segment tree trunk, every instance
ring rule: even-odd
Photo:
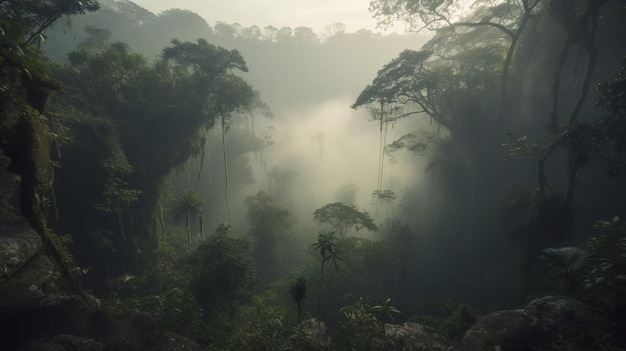
[[[221,130],[223,153],[224,171],[225,179],[225,197],[227,209],[228,217],[228,224],[231,225],[231,208],[229,200],[228,191],[228,174],[227,157],[225,141],[225,135],[226,131],[225,118],[226,117],[222,116],[221,121],[222,126]]]

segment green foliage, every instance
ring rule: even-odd
[[[298,277],[290,284],[289,289],[289,293],[294,302],[297,304],[298,312],[298,316],[302,316],[302,310],[301,303],[306,297],[308,286],[306,278],[302,277]]]
[[[381,305],[372,306],[369,302],[362,298],[359,298],[352,303],[341,308],[338,313],[344,318],[340,322],[338,333],[335,338],[340,350],[382,350],[386,349],[385,340],[384,319],[388,317],[393,321],[393,314],[401,313],[398,309],[391,305],[391,299],[385,299]]]
[[[319,233],[317,242],[311,245],[314,251],[318,251],[321,264],[322,280],[323,278],[324,267],[327,265],[330,265],[334,267],[335,271],[339,271],[339,267],[338,262],[343,260],[339,253],[340,247],[337,242],[334,232],[322,232]]]
[[[364,228],[370,231],[377,231],[378,227],[374,223],[370,215],[365,211],[361,211],[354,205],[346,205],[340,202],[333,203],[329,203],[314,211],[314,220],[321,223],[330,225],[332,229],[336,231],[340,237],[344,237],[346,234],[349,228],[354,227],[357,233],[360,229]]]
[[[596,222],[594,229],[596,235],[587,239],[581,247],[564,247],[552,249],[544,249],[540,257],[550,271],[567,293],[572,294],[578,298],[587,300],[608,311],[620,315],[626,314],[626,302],[624,298],[626,291],[626,276],[624,272],[626,268],[626,229],[619,221],[618,216],[610,220]]]
[[[576,247],[560,247],[558,248],[551,248],[543,249],[539,258],[547,268],[550,274],[554,276],[561,285],[561,287],[567,293],[574,293],[579,284],[584,273],[591,265],[591,255],[587,250]]]
[[[419,99],[419,95],[419,91],[423,90],[425,94],[428,89],[434,87],[435,81],[431,80],[431,75],[425,70],[425,63],[433,53],[426,51],[421,51],[405,50],[396,58],[379,70],[376,77],[373,82],[364,89],[357,98],[351,108],[356,108],[367,105],[379,105],[382,103],[390,104],[407,102],[412,98]],[[423,104],[424,100],[416,100],[414,102],[421,101]],[[427,104],[421,107],[426,108]]]
[[[106,178],[102,191],[104,202],[99,204],[95,204],[96,209],[105,213],[121,213],[125,206],[138,200],[141,190],[137,189],[133,189],[128,186],[128,176],[132,173],[133,169],[129,163],[118,141],[116,140],[107,140],[110,151],[110,155],[100,162],[100,166]]]
[[[411,24],[414,30],[423,24],[431,25],[446,18],[454,8],[454,1],[450,0],[375,0],[370,3],[370,11],[377,20],[379,24],[386,27],[398,20]]]
[[[45,76],[45,68],[44,61],[40,55],[36,47],[32,45],[24,44],[27,28],[22,27],[19,23],[4,17],[0,21],[0,91],[2,95],[0,98],[4,105],[2,109],[5,116],[2,122],[3,126],[6,127],[9,108],[19,108],[22,103],[26,103],[25,98],[25,89],[29,82],[35,83],[34,78]]]
[[[465,331],[475,323],[479,317],[479,313],[468,304],[462,303],[450,298],[439,298],[431,299],[421,296],[419,301],[420,305],[419,310],[424,313],[412,316],[409,320],[434,328],[438,333],[456,341],[461,341]]]
[[[367,273],[377,272],[390,267],[396,257],[393,247],[389,241],[383,240],[371,240],[363,238],[350,237],[342,239],[338,242],[340,255],[346,263],[345,267],[350,270],[346,273],[350,276],[358,276],[349,279],[372,279]]]
[[[95,0],[88,0],[84,1],[72,0],[58,0],[46,2],[34,1],[11,0],[0,1],[0,12],[4,15],[1,17],[9,19],[17,23],[24,28],[27,39],[25,43],[28,44],[35,38],[42,35],[41,33],[60,18],[66,15],[77,15],[99,10],[99,3]]]
[[[416,155],[425,156],[428,148],[434,146],[439,139],[437,135],[431,134],[421,130],[419,133],[409,133],[402,136],[390,144],[385,146],[385,152],[391,155],[392,159],[402,150],[406,150],[411,155]]]
[[[591,300],[596,304],[609,311],[624,314],[626,310],[626,271],[626,229],[617,216],[612,219],[607,221],[599,221],[595,224],[594,229],[596,235],[588,239],[582,246],[596,257],[594,266],[587,273],[584,277],[583,285]]]
[[[252,299],[257,281],[256,271],[251,255],[250,245],[247,241],[230,236],[226,230],[218,230],[214,235],[202,242],[191,255],[188,262],[191,277],[189,286],[190,290],[198,300],[204,311],[205,319],[209,320],[214,319],[217,314],[225,313],[233,315],[237,307],[246,303]]]
[[[583,249],[576,247],[562,247],[558,248],[551,248],[543,249],[541,256],[540,256],[550,271],[558,278],[565,278],[579,273],[589,266],[590,262],[590,253]]]
[[[297,325],[297,321],[293,314],[286,307],[275,304],[275,300],[276,296],[266,291],[264,294],[254,297],[249,305],[243,307],[233,326],[234,330],[226,339],[226,345],[221,349],[249,351],[276,350],[288,350],[293,341],[290,337],[293,328]]]
[[[163,56],[165,60],[170,60],[176,63],[180,69],[188,69],[199,75],[205,79],[211,80],[233,69],[237,69],[247,73],[248,69],[243,58],[237,50],[229,50],[210,44],[205,39],[198,39],[197,43],[184,42],[174,39],[172,42],[172,46],[163,50]]]
[[[505,132],[505,135],[509,138],[510,142],[502,145],[509,148],[509,157],[506,158],[506,160],[519,158],[529,156],[537,156],[541,150],[542,146],[538,143],[529,141],[527,136],[517,138],[513,136],[510,132]]]
[[[478,313],[467,304],[459,304],[443,322],[440,326],[443,335],[460,342],[464,334],[478,319]]]
[[[528,239],[534,245],[536,250],[540,249],[539,243],[542,241],[548,242],[550,238],[546,235],[545,237],[541,237],[546,228],[548,223],[556,217],[558,207],[562,200],[562,196],[557,193],[546,193],[543,197],[538,189],[530,187],[522,183],[517,182],[511,185],[503,194],[497,209],[497,214],[500,233],[505,236]]]
[[[281,263],[286,250],[290,249],[289,245],[292,238],[290,233],[292,225],[289,211],[283,208],[269,195],[263,191],[259,191],[256,195],[248,197],[243,201],[247,209],[247,217],[251,226],[249,233],[253,240],[254,255],[259,273],[262,278],[270,281],[276,279],[281,271]]]
[[[176,220],[184,216],[186,220],[186,229],[188,246],[190,247],[190,223],[191,217],[196,217],[200,219],[200,223],[202,223],[202,209],[205,204],[198,194],[191,189],[190,189],[183,195],[175,198],[172,211]],[[202,232],[203,228],[200,228],[200,232],[201,238],[203,234]]]
[[[396,198],[396,193],[391,190],[386,189],[388,190],[375,190],[372,194],[372,198],[373,198],[382,203],[386,203],[387,204],[394,201]]]
[[[395,307],[391,303],[391,298],[387,298],[382,304],[371,307],[370,311],[375,314],[380,321],[384,323],[386,318],[388,318],[395,323],[394,314],[400,314],[401,312]]]
[[[174,206],[173,210],[174,217],[178,219],[184,215],[198,216],[201,215],[202,210],[202,206],[204,206],[204,201],[196,192],[191,189],[189,189],[184,195],[176,197]]]
[[[372,312],[368,302],[360,298],[350,305],[342,307],[339,312],[344,319],[340,322],[340,336],[334,339],[344,350],[378,350],[382,348],[381,341],[383,334],[382,324]]]
[[[114,295],[103,299],[103,307],[111,311],[115,314],[120,314],[135,309],[151,314],[158,324],[159,332],[163,333],[168,332],[174,332],[192,338],[198,338],[202,329],[202,309],[199,305],[195,297],[189,292],[177,288],[173,288],[159,293],[142,296],[124,296]],[[133,280],[132,276],[129,279]]]

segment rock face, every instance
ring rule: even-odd
[[[138,351],[199,351],[203,349],[192,341],[175,334],[162,335],[158,333],[156,322],[147,314],[139,312],[131,312],[114,319],[104,311],[87,307],[77,295],[68,295],[60,291],[55,285],[58,274],[50,260],[43,253],[43,245],[40,235],[13,210],[11,204],[20,178],[6,170],[9,161],[0,152],[0,349],[22,351],[90,351],[113,350]]]
[[[615,332],[615,328],[607,318],[593,307],[576,300],[551,296],[548,296],[534,300],[523,309],[500,311],[491,313],[482,318],[464,334],[460,351],[499,350],[503,351],[558,350],[579,351],[608,349],[613,350],[626,350],[615,345],[621,345],[620,341],[615,339],[620,335]]]
[[[19,177],[7,171],[8,159],[0,154],[0,308],[38,296],[42,296],[45,292],[53,290],[57,275],[53,266],[49,259],[41,253],[43,245],[40,235],[28,224],[21,218],[11,211],[11,201],[19,183]]]

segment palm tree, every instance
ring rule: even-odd
[[[200,225],[200,234],[202,238],[203,232],[202,207],[204,206],[204,202],[194,191],[190,189],[182,196],[178,196],[175,201],[174,209],[173,210],[175,219],[177,220],[184,215],[186,220],[186,229],[188,244],[190,247],[190,223],[191,217],[198,217]]]
[[[577,247],[561,247],[557,248],[549,248],[542,250],[540,257],[541,261],[546,265],[550,273],[559,281],[563,284],[563,288],[569,293],[573,293],[576,285],[576,281],[591,264],[591,253],[584,249]]]
[[[326,265],[330,265],[334,266],[336,272],[339,270],[338,261],[341,261],[338,251],[339,245],[336,243],[337,239],[334,232],[320,232],[318,236],[318,241],[311,245],[314,251],[319,251],[321,261],[320,272],[320,277],[318,291],[318,322],[321,322],[321,289],[324,278],[324,272]]]
[[[302,308],[301,304],[303,299],[306,298],[307,289],[308,287],[306,278],[302,277],[298,277],[290,284],[289,288],[289,292],[292,298],[297,305],[298,314],[298,318],[301,319],[302,315]]]

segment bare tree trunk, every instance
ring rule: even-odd
[[[228,174],[227,157],[225,141],[225,135],[226,131],[225,118],[223,115],[221,119],[222,129],[222,134],[223,160],[224,164],[225,186],[225,195],[228,217],[228,224],[231,225],[231,208],[229,200],[228,189],[229,182],[228,181]]]

